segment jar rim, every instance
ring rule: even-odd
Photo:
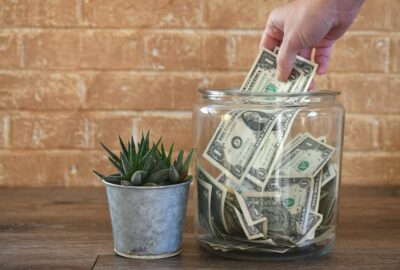
[[[246,97],[250,96],[257,97],[325,97],[329,96],[334,97],[340,95],[341,93],[340,91],[326,90],[315,90],[304,92],[294,92],[290,93],[286,92],[278,93],[253,92],[241,92],[239,88],[209,88],[211,89],[203,88],[198,89],[200,94],[204,97],[213,97],[236,96],[242,96]]]

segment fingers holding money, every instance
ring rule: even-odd
[[[298,39],[289,39],[291,38],[285,36],[285,39],[282,41],[281,48],[278,53],[277,60],[277,66],[276,79],[280,81],[287,81],[292,71],[294,64],[296,60],[296,57],[300,52],[302,48],[301,44],[296,40]]]
[[[283,32],[276,24],[273,20],[271,16],[267,23],[259,46],[259,50],[261,50],[264,48],[266,48],[271,51],[276,47],[280,46],[281,42],[283,38]]]
[[[329,64],[330,57],[332,53],[333,49],[333,41],[324,39],[316,46],[315,57],[314,55],[315,61],[318,65],[317,72],[319,75],[327,73]]]
[[[299,54],[302,57],[306,59],[311,60],[312,54],[312,50],[314,49],[310,48],[305,48],[301,50]],[[315,88],[315,82],[313,78],[308,89],[309,90],[311,90]]]

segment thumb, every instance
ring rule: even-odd
[[[302,48],[299,42],[298,42],[291,37],[293,36],[284,36],[283,40],[282,45],[278,53],[277,60],[277,67],[276,78],[280,81],[287,81],[288,78],[293,68],[294,63],[296,59],[297,54],[299,53]]]

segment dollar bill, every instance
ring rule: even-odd
[[[311,201],[310,208],[312,212],[317,213],[319,208],[319,204],[321,191],[321,185],[323,177],[323,174],[321,170],[313,179],[313,188],[312,197]]]
[[[242,213],[236,208],[234,208],[236,214],[242,227],[242,228],[246,235],[246,237],[250,240],[259,238],[263,238],[264,236],[260,230],[255,226],[251,226],[247,224],[244,220],[244,217]]]
[[[302,84],[296,88],[299,92],[307,92],[318,67],[318,64],[300,56],[296,56],[296,59],[294,64],[294,68],[302,69],[303,73],[304,78],[305,77],[302,81],[301,79]],[[305,101],[304,97],[295,97],[290,100],[294,101],[300,101]],[[279,52],[280,46],[279,48],[278,46],[274,48],[273,53],[278,54]],[[296,92],[294,91],[289,91],[292,92]]]
[[[262,49],[252,67],[247,75],[245,80],[241,87],[241,92],[269,92],[273,93],[292,92],[302,92],[307,91],[317,68],[317,64],[313,63],[297,55],[295,64],[287,82],[280,82],[275,78],[277,66],[277,55],[274,53],[266,49]]]
[[[243,190],[243,188],[242,189],[244,193],[245,192],[262,192],[262,188],[258,185],[253,182],[247,177],[245,177],[241,183],[241,187],[246,187],[246,190]]]
[[[318,233],[322,231],[318,231],[321,227],[320,225],[318,229],[317,227],[317,232],[318,236],[311,240],[307,240],[303,242],[298,244],[299,247],[303,247],[308,246],[315,243],[320,243],[326,241],[333,241],[335,238],[335,229],[334,227],[324,228],[323,232],[322,233]]]
[[[260,145],[264,143],[264,138],[269,132],[272,127],[276,117],[280,112],[280,110],[237,110],[225,115],[223,119],[205,150],[202,156],[235,181],[240,182],[245,176],[257,151],[259,151]]]
[[[197,205],[198,209],[197,214],[197,222],[201,228],[203,228],[207,231],[211,233],[215,234],[214,231],[211,221],[211,198],[212,186],[209,184],[199,179],[197,179],[197,200],[198,198]]]
[[[318,174],[313,178],[314,182],[314,188],[311,203],[311,211],[314,213],[318,213],[319,201],[321,198],[321,189],[324,179],[331,177],[331,174],[327,173],[325,173],[325,169],[328,165],[326,164]],[[319,142],[326,143],[326,136],[322,136],[317,139]],[[314,238],[314,236],[311,237]]]
[[[321,197],[319,205],[319,213],[323,215],[324,219],[321,225],[325,227],[329,227],[331,224],[333,219],[336,212],[337,200],[337,194],[338,184],[337,177],[333,177],[335,178],[328,182],[325,186],[321,187]]]
[[[328,182],[336,177],[336,171],[334,165],[331,163],[329,162],[323,167],[322,172],[322,182],[321,186],[323,186],[327,184]]]
[[[336,171],[333,164],[330,162],[328,162],[323,168],[321,172],[320,173],[322,178],[321,183],[321,187],[323,186],[331,180],[336,176]],[[327,141],[327,140],[326,136],[322,136],[317,139],[317,140],[323,143],[326,143]]]
[[[232,236],[232,235],[239,236],[244,235],[243,232],[242,227],[234,209],[240,207],[236,199],[236,196],[232,193],[228,192],[226,197],[225,208],[225,219],[226,221],[228,234]]]
[[[298,241],[302,235],[306,232],[311,200],[312,184],[313,186],[312,179],[308,177],[301,177],[297,178],[287,178],[271,179],[269,180],[279,182],[275,185],[279,187],[279,196],[275,197],[269,197],[263,196],[263,193],[250,193],[244,195],[244,199],[248,201],[247,204],[258,209],[268,220],[268,229],[269,235],[274,241],[276,238],[283,239],[288,239],[293,242]]]
[[[246,177],[244,178],[242,182],[239,183],[230,179],[224,174],[223,173],[218,176],[217,181],[223,185],[229,190],[227,191],[234,193],[234,191],[239,192],[237,193],[242,194],[244,192],[257,192],[255,191],[261,192],[261,188],[252,182]]]
[[[289,109],[282,112],[276,117],[276,121],[273,125],[272,129],[266,137],[265,141],[250,168],[249,173],[246,177],[251,181],[260,186],[263,187],[265,186],[268,180],[283,149],[284,144],[289,133],[294,120],[296,116],[300,109]]]
[[[315,238],[315,232],[318,227],[321,223],[323,219],[323,217],[321,214],[313,212],[311,212],[310,215],[307,226],[307,230],[305,234],[296,244],[296,245],[300,245],[304,242],[308,240],[311,240]]]
[[[211,185],[211,204],[212,206],[210,211],[211,213],[211,219],[213,223],[218,229],[219,231],[226,232],[228,227],[224,217],[225,209],[225,202],[227,191],[225,187],[218,182],[202,168],[199,166],[197,166],[197,178],[202,181],[210,185]]]
[[[260,252],[264,251],[274,253],[283,253],[287,252],[290,248],[278,246],[274,243],[272,239],[264,240],[257,240],[247,241],[243,239],[239,239],[235,240],[236,239],[223,240],[217,239],[207,236],[200,236],[199,239],[201,242],[206,244],[212,248],[216,250],[221,250],[219,251],[227,252],[236,250],[240,250],[242,251],[247,250],[251,251]]]
[[[295,138],[291,139],[290,142],[287,143],[284,148],[284,152],[288,152],[289,151],[294,147],[300,142],[301,142],[301,139],[302,141],[305,135],[304,133],[300,133],[298,134],[297,134]]]
[[[293,232],[297,232],[296,218],[289,211],[284,205],[282,200],[280,198],[270,197],[264,197],[259,195],[257,196],[251,196],[247,197],[248,200],[252,200],[254,205],[256,205],[263,214],[268,220],[268,229],[269,237],[274,240],[279,240],[283,237],[290,237]]]
[[[242,194],[250,192],[254,192],[261,191],[260,189],[253,189],[258,186],[256,186],[250,181],[246,182],[246,178],[240,184],[229,179],[222,173],[217,179],[218,182],[223,185],[227,188],[228,192],[235,194],[236,199],[234,204],[239,205],[241,211],[245,219],[247,225],[252,226],[264,222],[263,227],[263,233],[267,233],[267,225],[268,225],[266,217],[263,217],[260,212],[256,208],[246,204],[247,202],[242,198]],[[263,192],[264,196],[273,196],[276,194],[274,193]],[[228,195],[231,196],[231,194]]]
[[[307,224],[311,207],[313,188],[314,183],[312,177],[282,177],[278,178],[271,178],[270,181],[276,183],[271,186],[275,186],[275,190],[267,190],[267,192],[275,192],[275,198],[280,197],[284,206],[288,209],[291,215],[295,218],[297,226],[297,230],[296,231],[300,234],[304,234],[307,228]]]
[[[255,247],[262,246],[261,244],[257,245],[251,242],[247,243],[245,243],[241,241],[236,241],[231,239],[227,240],[220,239],[216,239],[212,237],[206,236],[200,236],[199,239],[201,242],[205,243],[214,249],[223,251],[225,252],[233,250],[246,250],[251,249]]]
[[[308,221],[307,233],[305,238],[309,240],[313,239],[315,236],[315,231],[320,224],[321,224],[323,217],[322,215],[318,213],[319,207],[320,198],[321,190],[321,186],[323,178],[323,174],[322,169],[313,179],[313,189],[311,202],[310,207],[310,211],[312,214]],[[313,223],[313,220],[316,220],[314,225],[309,225]]]
[[[266,217],[263,217],[260,211],[256,208],[251,205],[246,204],[250,201],[245,201],[241,195],[238,192],[234,191],[236,198],[239,203],[242,214],[245,220],[247,225],[252,226],[267,221]]]
[[[334,148],[324,143],[320,142],[309,134],[305,134],[302,140],[298,142],[296,146],[292,147],[289,151],[285,151],[282,156],[279,160],[274,170],[273,175],[309,175],[314,177],[319,172],[332,156],[334,153]]]

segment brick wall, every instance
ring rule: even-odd
[[[180,148],[191,148],[191,107],[198,87],[226,87],[239,86],[256,55],[261,33],[269,11],[285,1],[271,0],[146,0],[0,0],[0,186],[32,186],[55,185],[61,186],[98,185],[90,168],[108,166],[98,145],[99,139],[116,149],[116,135],[128,136],[150,128],[155,136],[163,135],[168,142],[175,141]],[[400,6],[400,0],[367,0],[357,20],[345,37],[336,44],[329,75],[317,79],[319,88],[343,90],[341,99],[347,110],[344,162],[343,183],[364,185],[371,184],[400,185]]]

